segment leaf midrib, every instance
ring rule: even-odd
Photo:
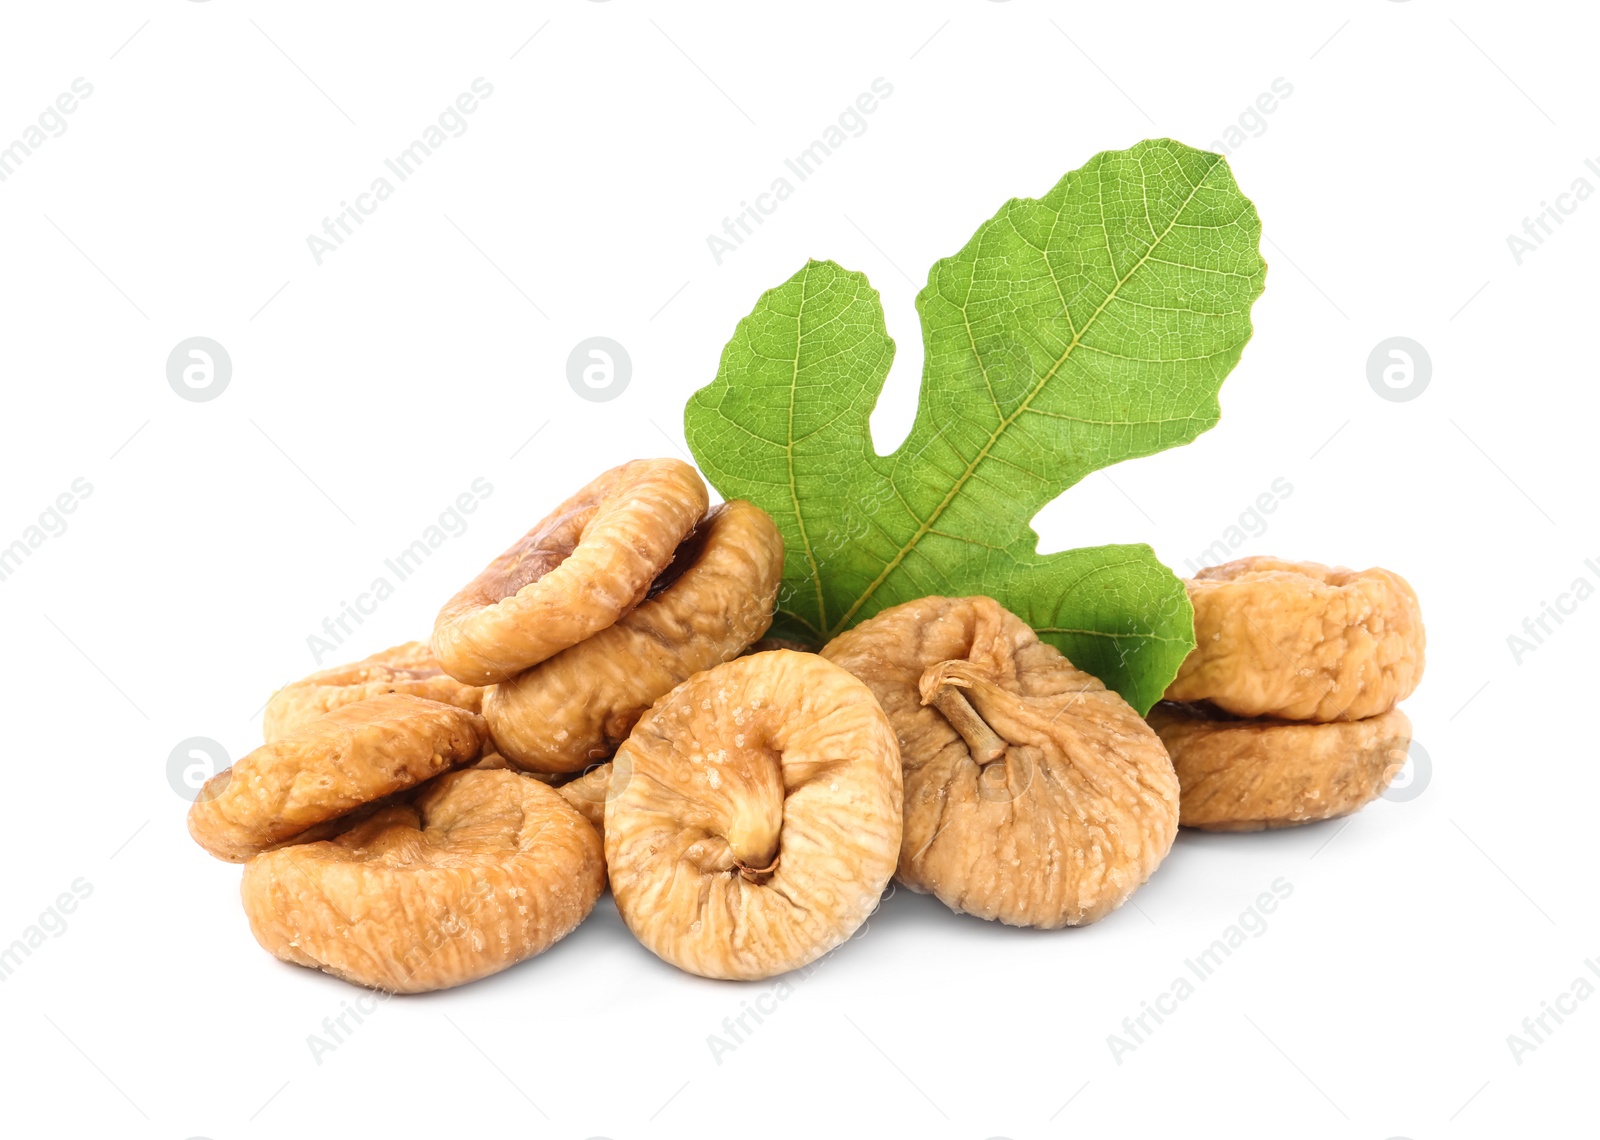
[[[1170,233],[1195,196],[1222,163],[1219,158],[1194,185],[1167,225],[1124,276],[1120,278],[1049,369],[1037,382],[1010,417],[1003,417],[986,442],[927,519],[920,521],[917,529],[843,615],[835,628],[826,632],[830,638],[847,629],[854,617],[932,528],[944,511],[952,503],[1010,426],[1027,411],[1032,402],[1070,357],[1101,314],[1119,293],[1121,288],[1137,273]],[[1110,255],[1108,234],[1108,261],[1115,273],[1114,258]],[[823,616],[819,603],[819,617]],[[791,462],[791,487],[793,482]],[[824,619],[820,624],[826,629]]]
[[[802,274],[799,302],[796,317],[796,339],[789,395],[786,434],[786,467],[793,512],[817,597],[818,615],[818,633],[826,629],[825,598],[820,571],[805,523],[796,480],[794,458],[795,439],[794,422],[799,380],[799,360],[804,334],[803,321],[812,262],[808,260]],[[794,615],[800,622],[805,620]]]

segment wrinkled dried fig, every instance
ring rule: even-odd
[[[1197,646],[1186,659],[1164,697],[1179,702],[1207,701],[1238,716],[1325,722],[1367,718],[1385,712],[1413,691],[1423,673],[1425,636],[1418,598],[1408,583],[1396,573],[1377,568],[1359,571],[1253,556],[1203,570],[1186,583],[1194,609]]]
[[[263,947],[284,961],[319,969],[357,984],[391,992],[414,993],[454,986],[492,974],[547,949],[585,919],[604,886],[602,846],[593,830],[552,788],[510,772],[469,770],[443,775],[402,802],[370,815],[330,841],[294,845],[256,856],[247,863],[240,891],[253,934]]]
[[[269,744],[333,709],[385,693],[407,693],[476,712],[480,711],[483,689],[463,684],[443,672],[428,646],[419,642],[410,642],[378,652],[360,661],[317,672],[283,687],[272,696],[264,710],[264,738]]]
[[[436,621],[431,647],[445,671],[465,684],[483,685],[502,681],[608,627],[644,599],[652,583],[671,561],[674,551],[706,512],[708,500],[704,484],[691,466],[676,459],[636,460],[607,471],[563,503],[445,604]]]
[[[1050,928],[1094,922],[1118,906],[1151,875],[1171,847],[1178,823],[1178,784],[1161,743],[1131,706],[1038,638],[1026,624],[988,597],[931,598],[891,607],[827,644],[822,655],[849,670],[869,685],[896,729],[904,767],[905,815],[898,878],[913,890],[933,894],[954,910],[1009,924]]]
[[[767,512],[749,503],[735,500],[713,509],[683,544],[642,603],[616,623],[486,692],[483,711],[497,748],[518,768],[571,773],[611,755],[652,702],[690,676],[736,656],[769,627],[783,567],[783,542]]]
[[[1240,719],[1209,706],[1159,702],[1147,718],[1168,749],[1181,785],[1181,825],[1205,830],[1245,831],[1284,827],[1337,817],[1354,811],[1381,795],[1405,763],[1411,739],[1411,721],[1398,709],[1360,720],[1319,724],[1267,719]]]
[[[382,798],[477,759],[487,738],[487,725],[477,713],[407,694],[385,694],[333,710],[270,744],[264,745],[208,780],[190,809],[188,823],[192,837],[215,857],[237,863]]]
[[[597,831],[604,838],[605,807],[611,782],[612,763],[606,762],[559,786],[557,790]]]
[[[738,658],[692,677],[655,703],[616,754],[604,822],[607,860],[618,909],[637,938],[657,955],[689,972],[712,978],[759,979],[790,971],[813,960],[847,939],[872,912],[893,872],[900,842],[901,783],[898,752],[890,725],[865,685],[816,655],[780,651]]]

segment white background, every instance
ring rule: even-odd
[[[1588,200],[1518,266],[1505,239],[1600,159],[1592,56],[1598,21],[1589,5],[1367,3],[1152,5],[993,3],[294,5],[215,2],[11,6],[0,30],[0,142],[19,136],[80,75],[94,93],[0,185],[4,355],[0,546],[82,477],[93,492],[0,588],[9,794],[0,943],[10,943],[80,877],[93,892],[0,988],[0,1107],[8,1134],[257,1137],[377,1130],[551,1136],[904,1134],[948,1137],[1189,1134],[1423,1138],[1572,1132],[1600,1039],[1600,1000],[1588,1000],[1518,1065],[1505,1040],[1600,958],[1594,876],[1593,642],[1600,602],[1590,599],[1519,663],[1506,640],[1600,558],[1593,506],[1595,260],[1600,201]],[[682,407],[759,294],[817,255],[870,273],[900,351],[876,424],[885,450],[908,428],[922,356],[912,298],[927,272],[1011,195],[1038,195],[1097,151],[1164,134],[1207,147],[1280,76],[1294,91],[1230,159],[1264,221],[1269,281],[1218,427],[1190,446],[1089,477],[1039,516],[1045,548],[1144,540],[1180,570],[1280,476],[1294,491],[1241,551],[1396,569],[1418,588],[1429,626],[1428,676],[1406,706],[1433,767],[1422,793],[1334,823],[1257,836],[1185,835],[1136,902],[1092,928],[1050,934],[990,926],[902,890],[719,1065],[706,1042],[763,989],[683,976],[632,942],[607,897],[587,924],[545,956],[456,992],[390,1001],[318,1065],[306,1040],[359,991],[261,952],[237,903],[238,874],[191,843],[166,767],[175,743],[203,735],[238,758],[259,743],[259,709],[273,688],[318,666],[306,640],[480,476],[493,496],[322,665],[426,635],[439,604],[547,509],[601,469],[635,456],[680,453]],[[705,240],[880,76],[894,89],[855,137],[719,267]],[[319,267],[305,240],[481,75],[494,86],[469,122]],[[1294,888],[1270,922],[1120,1065],[1106,1040],[1278,878]],[[234,362],[230,387],[209,403],[180,400],[165,378],[167,353],[191,335],[219,340]],[[625,344],[634,376],[620,399],[588,403],[566,383],[568,351],[593,334]],[[1367,383],[1368,352],[1395,334],[1425,345],[1434,376],[1417,400],[1382,400]]]

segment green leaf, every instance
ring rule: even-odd
[[[725,498],[749,498],[774,515],[788,545],[776,633],[819,643],[889,606],[931,594],[993,596],[1143,712],[1158,698],[1193,644],[1192,614],[1182,584],[1144,545],[1108,546],[1040,556],[1030,521],[1044,505],[1096,469],[1189,442],[1218,419],[1217,391],[1252,333],[1248,310],[1265,285],[1259,220],[1221,157],[1168,140],[1147,140],[1128,150],[1100,153],[1039,199],[1012,199],[955,256],[937,262],[917,300],[926,351],[919,407],[908,438],[889,456],[875,454],[868,423],[894,355],[879,299],[864,275],[816,260],[761,298],[724,350],[717,378],[691,398],[685,412],[686,436],[700,467]]]

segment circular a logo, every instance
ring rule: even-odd
[[[1382,794],[1382,798],[1397,803],[1409,802],[1421,795],[1431,781],[1432,768],[1431,759],[1425,748],[1417,740],[1412,740],[1407,751],[1396,749],[1391,751],[1390,759],[1393,778]]]
[[[1367,362],[1367,374],[1370,385],[1377,395],[1391,402],[1407,402],[1420,396],[1430,382],[1432,369],[1431,358],[1425,348],[1415,340],[1405,337],[1390,337],[1380,342],[1372,349]]]
[[[567,374],[570,386],[583,399],[593,402],[607,402],[621,395],[631,380],[631,358],[621,344],[607,337],[590,337],[580,342],[572,349],[567,362]]]
[[[208,784],[212,777],[229,771],[231,761],[222,745],[210,738],[192,737],[179,742],[168,755],[167,776],[173,791],[186,801],[216,798],[227,786],[228,782],[226,778]]]
[[[226,349],[213,339],[205,337],[191,337],[177,344],[172,350],[167,360],[166,370],[169,384],[180,397],[191,402],[207,402],[222,394],[231,379],[231,359]]]
[[[603,794],[601,807],[603,812],[611,802],[622,797],[631,783],[634,773],[633,764],[618,765],[613,757],[613,761],[600,761],[585,769],[581,776],[586,777],[592,774],[596,769],[609,763],[611,767]]]

